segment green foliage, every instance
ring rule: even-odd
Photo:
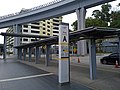
[[[110,27],[115,28],[120,28],[120,11],[112,11],[111,15],[112,19],[110,23]]]
[[[78,30],[77,29],[77,20],[74,22],[73,23],[71,26],[72,26],[74,31]]]
[[[112,6],[110,4],[106,3],[107,4],[103,4],[101,7],[101,10],[94,10],[92,14],[93,18],[92,17],[88,17],[86,20],[86,27],[96,26],[103,27],[109,27],[116,28],[120,28],[120,11],[111,11]],[[74,23],[73,21],[72,27],[73,25],[73,30],[77,30],[77,19]],[[120,3],[118,3],[117,7],[120,7]]]
[[[96,18],[88,17],[86,20],[86,27],[96,26],[101,27],[107,27],[107,23],[104,21],[98,18]]]

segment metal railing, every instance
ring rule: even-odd
[[[18,15],[19,15],[31,12],[35,10],[41,9],[47,7],[51,5],[53,5],[62,1],[64,0],[55,0],[50,2],[49,2],[45,4],[35,7],[28,9],[23,9],[19,12],[8,14],[9,15],[0,16],[0,20],[4,19]]]

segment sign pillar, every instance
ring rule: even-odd
[[[69,24],[65,23],[61,23],[59,27],[60,31],[59,29],[59,81],[60,85],[62,85],[66,83],[69,83],[70,81],[70,68],[69,53]]]

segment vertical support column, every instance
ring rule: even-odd
[[[26,58],[27,48],[25,48],[24,47],[23,52],[24,61],[26,61]]]
[[[22,26],[20,25],[15,25],[14,27],[13,25],[14,31],[14,33],[20,33],[21,29],[22,31]],[[14,46],[19,46],[20,44],[20,37],[14,37]],[[17,49],[14,48],[13,50],[13,54],[16,55],[17,55]]]
[[[52,60],[52,48],[50,46],[50,60]]]
[[[96,48],[95,39],[90,39],[89,42],[89,51],[90,65],[90,78],[91,80],[95,80],[96,78]]]
[[[20,55],[20,49],[19,47],[17,51],[18,55],[17,53],[17,59],[19,59]]]
[[[69,52],[69,24],[65,23],[61,23],[59,29],[60,27],[59,34],[59,81],[60,85],[62,85],[66,83],[69,83],[70,81],[70,67]]]
[[[46,45],[46,55],[45,62],[45,66],[49,66],[48,65],[50,58],[50,45]]]
[[[85,28],[85,19],[86,13],[86,9],[84,7],[80,9],[77,9],[76,11],[78,22],[78,28],[77,26],[78,30],[80,30]],[[86,40],[80,40],[82,41],[78,41],[77,46],[77,54],[80,55],[86,55],[87,53],[87,49]]]
[[[38,64],[39,56],[39,47],[36,47],[36,51],[35,56],[36,56],[35,63]]]
[[[5,34],[4,39],[4,49],[3,58],[5,62],[6,60],[6,56],[7,52],[6,47],[6,40],[7,38]]]
[[[42,54],[41,50],[41,47],[39,47],[39,58],[41,58],[41,52]]]
[[[31,62],[32,50],[31,46],[30,48],[29,46],[29,60],[27,61]]]
[[[22,48],[20,48],[19,51],[19,59],[22,60]]]
[[[118,49],[119,57],[119,66],[120,64],[120,36],[118,39],[119,42],[118,47],[119,51]]]
[[[74,43],[72,43],[72,55],[74,55]]]

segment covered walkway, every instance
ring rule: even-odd
[[[86,28],[86,29],[74,32],[69,34],[70,43],[73,42],[85,39],[88,39],[89,43],[89,54],[90,70],[90,78],[91,80],[95,80],[96,78],[97,71],[96,70],[96,47],[95,40],[98,39],[109,38],[114,37],[112,38],[117,37],[119,38],[120,30],[118,29],[109,28],[97,27],[89,27],[91,28]],[[46,51],[45,66],[48,66],[49,65],[50,57],[50,45],[57,44],[58,42],[58,37],[49,37],[51,38],[47,38],[43,40],[41,40],[36,42],[23,45],[18,46],[14,47],[18,49],[18,59],[20,60],[24,59],[22,60],[26,61],[26,56],[28,52],[28,59],[29,63],[31,61],[32,49],[33,48],[35,47],[36,49],[35,59],[35,63],[37,64],[40,57],[40,53],[41,53],[40,47],[43,45],[46,45]],[[69,65],[71,64],[67,64],[63,66]],[[29,49],[28,51],[27,53],[27,49]],[[70,77],[70,73],[69,76],[66,77]],[[120,38],[119,41],[120,43]]]

